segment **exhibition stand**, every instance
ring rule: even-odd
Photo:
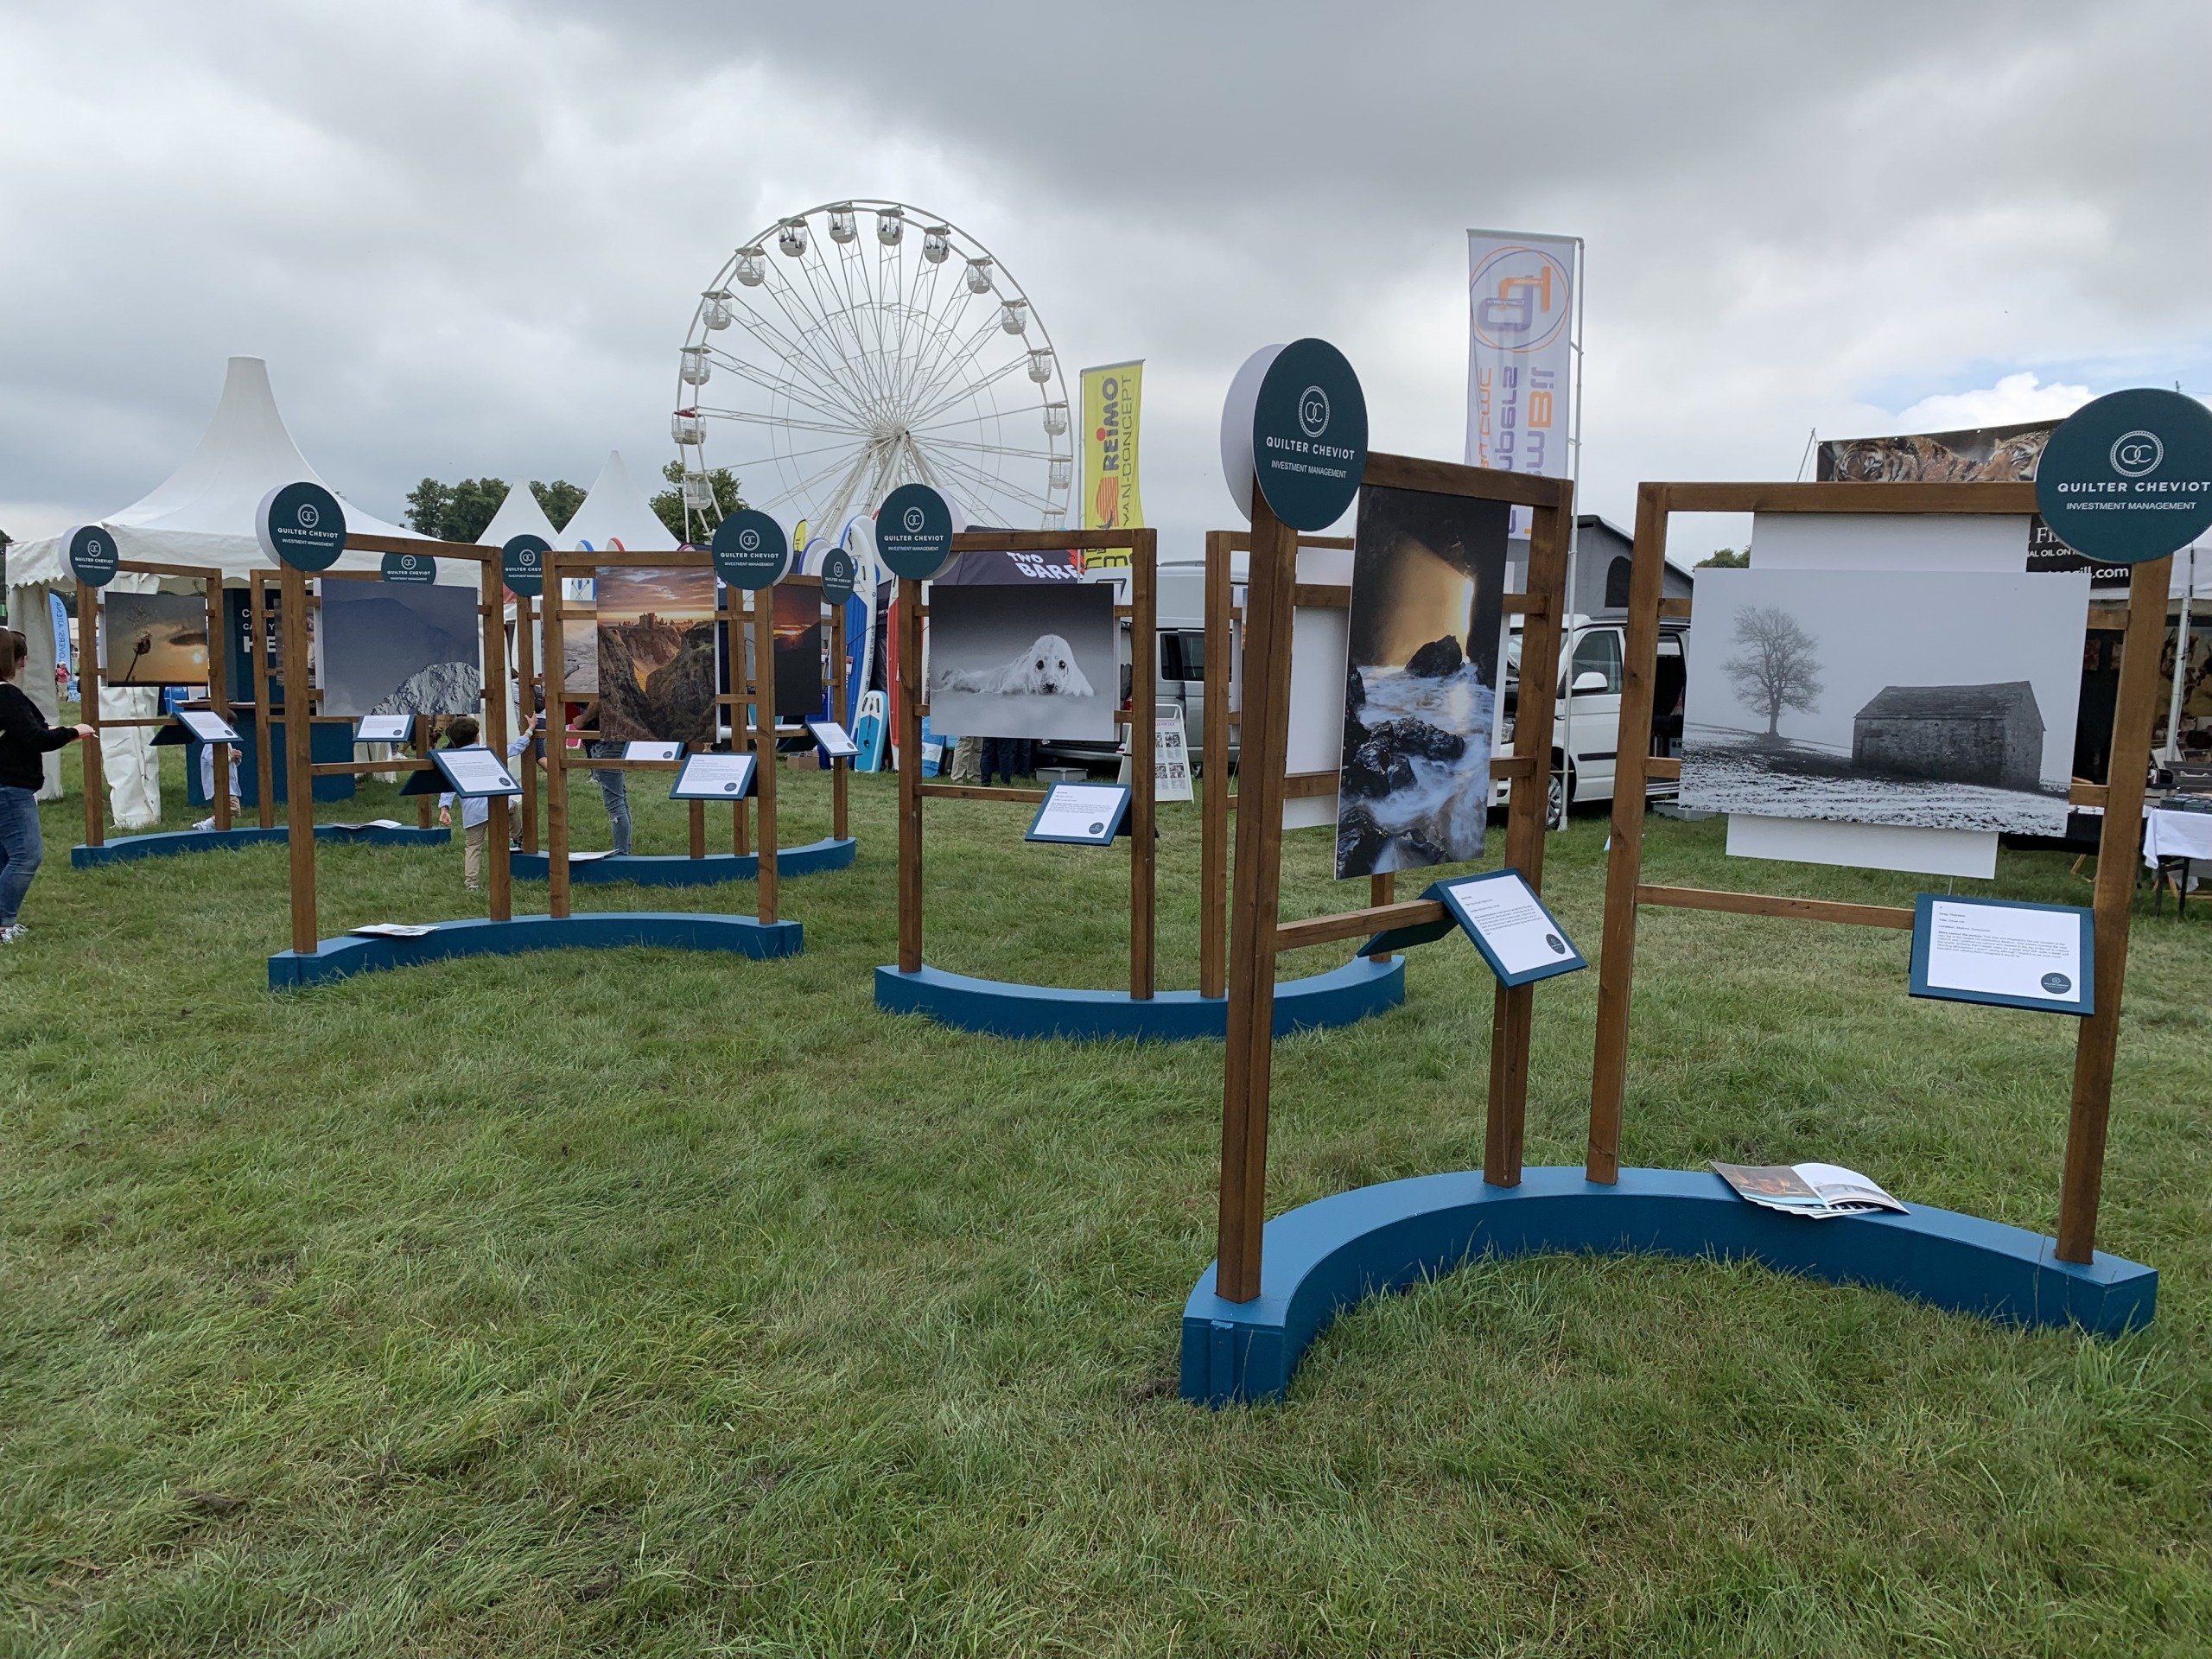
[[[790,956],[803,949],[803,927],[777,916],[781,861],[778,846],[775,686],[772,575],[757,589],[716,584],[716,558],[705,550],[688,549],[656,553],[546,552],[543,558],[547,716],[543,760],[546,771],[547,854],[524,867],[546,877],[550,918],[566,924],[583,922],[570,912],[572,884],[579,879],[671,886],[748,879],[756,881],[757,916],[683,914],[683,927],[668,929],[658,942],[688,949],[726,949],[758,957]],[[706,614],[731,666],[732,692],[715,691],[703,710],[710,733],[719,710],[728,713],[731,756],[750,755],[749,776],[731,782],[733,852],[716,861],[705,853],[705,800],[690,798],[690,858],[606,857],[577,862],[570,855],[570,775],[578,770],[672,774],[681,780],[708,750],[671,741],[632,747],[658,748],[657,755],[572,756],[568,738],[592,741],[609,728],[606,688],[601,688],[599,726],[569,734],[564,728],[569,692],[564,630],[575,602],[564,600],[563,579],[584,577],[594,582],[594,620],[604,607],[606,585],[626,573],[689,573],[692,585],[716,594]],[[836,868],[834,858],[850,862],[850,842],[843,836],[847,782],[841,769],[834,785],[835,847],[823,849],[814,868]],[[748,847],[747,796],[758,800],[761,847],[756,856]],[[748,624],[755,670],[749,684],[741,666]],[[639,626],[661,627],[664,620],[650,613],[638,618]],[[670,919],[647,915],[633,918],[642,924]]]
[[[2095,1250],[2094,1236],[2170,559],[2136,555],[2126,610],[2095,624],[2126,628],[2109,785],[2074,785],[2071,804],[2105,810],[2093,923],[2082,918],[2079,961],[2089,986],[2046,975],[2049,1000],[1977,994],[1955,1000],[2044,1007],[2079,1016],[2075,1080],[2056,1237],[1929,1206],[1814,1220],[1746,1202],[1717,1173],[1623,1167],[1620,1153],[1637,912],[1645,905],[1915,931],[1912,994],[1926,995],[1931,894],[1907,908],[1649,885],[1641,878],[1647,782],[1680,777],[1682,761],[1624,743],[1614,793],[1586,1166],[1523,1171],[1519,1161],[1528,1033],[1500,989],[1484,1170],[1386,1183],[1315,1201],[1262,1224],[1268,1051],[1256,1021],[1231,1049],[1224,1132],[1221,1255],[1195,1287],[1185,1309],[1181,1372],[1184,1397],[1216,1405],[1282,1396],[1305,1349],[1339,1312],[1484,1257],[1562,1251],[1747,1260],[1815,1280],[1878,1287],[2001,1323],[2115,1335],[2148,1323],[2156,1309],[2157,1271]],[[1687,619],[1690,602],[1662,598],[1669,517],[1673,513],[2027,515],[2038,511],[2037,486],[2024,483],[1643,486],[1629,597],[1621,731],[1650,729],[1662,619]],[[1290,607],[1283,575],[1290,540],[1255,493],[1246,751],[1281,741],[1283,675],[1272,656]],[[1529,587],[1542,611],[1530,615],[1516,748],[1540,754],[1548,737],[1535,729],[1555,690],[1535,678],[1555,661],[1563,499],[1537,509]],[[1327,922],[1274,928],[1274,868],[1262,832],[1271,813],[1240,817],[1240,887],[1232,998],[1255,973],[1266,941],[1347,936],[1380,915],[1338,933]],[[1506,862],[1541,856],[1541,826],[1519,798],[1516,791]],[[1248,812],[1276,769],[1247,770]],[[1403,904],[1390,925],[1403,934],[1424,923]],[[1371,456],[1366,483],[1390,477],[1389,457]],[[1975,900],[1993,909],[2049,912],[2060,907]]]
[[[707,852],[706,801],[689,802],[689,849],[683,855],[607,855],[567,860],[569,884],[629,883],[643,887],[685,887],[759,880],[762,859],[752,848],[751,796],[732,798],[731,852]],[[822,840],[777,849],[771,881],[845,869],[856,861],[856,842],[849,832],[849,754],[831,756],[831,833]],[[677,771],[682,760],[635,760],[621,758],[567,760],[556,763],[551,754],[553,719],[549,716],[544,757],[521,772],[524,790],[521,851],[511,861],[516,880],[550,881],[552,855],[536,853],[533,803],[537,768],[544,766],[550,802],[556,764],[567,771]],[[829,600],[819,575],[793,575],[775,587],[823,596],[833,636],[829,675],[832,707],[842,707],[849,671],[842,639],[844,598]],[[734,691],[718,694],[716,704],[734,733],[748,733],[759,678],[733,666]],[[716,618],[728,639],[735,643],[753,630],[753,596],[736,588],[724,588],[727,601]],[[596,569],[608,556],[547,554],[548,567],[556,563],[571,578]],[[547,607],[565,625],[594,613],[573,599]],[[518,598],[518,650],[529,652],[531,594]],[[548,709],[561,705],[550,690],[556,678],[565,682],[565,668],[552,665],[557,644],[548,644]],[[775,725],[774,738],[810,736],[805,725]],[[733,665],[747,661],[749,652],[732,648],[727,654]],[[763,836],[768,833],[775,806],[764,804]],[[526,658],[518,675],[520,684],[533,683]],[[579,729],[567,736],[589,741],[594,734]]]
[[[1195,992],[1160,992],[1155,984],[1156,780],[1154,721],[1121,709],[1116,718],[1128,734],[1130,791],[1124,831],[1129,851],[1129,974],[1127,991],[1041,986],[982,978],[929,968],[923,960],[923,800],[932,798],[998,800],[1045,805],[1052,791],[924,781],[920,725],[929,709],[923,685],[924,633],[930,607],[923,602],[923,579],[901,574],[898,601],[900,960],[875,972],[876,1004],[887,1012],[919,1014],[961,1030],[1021,1039],[1180,1041],[1224,1038],[1229,1027],[1229,1003],[1219,986],[1204,984]],[[1086,531],[967,532],[950,537],[949,553],[1017,553],[1128,551],[1130,603],[1112,607],[1116,620],[1128,624],[1133,687],[1150,689],[1157,674],[1157,533],[1151,529]],[[1397,1004],[1403,997],[1402,962],[1360,960],[1283,986],[1271,1019],[1281,1033],[1349,1025]]]
[[[1413,1226],[1384,1187],[1338,1196],[1317,1219],[1312,1205],[1267,1224],[1265,1191],[1277,954],[1312,944],[1365,939],[1364,954],[1381,950],[1393,934],[1437,938],[1452,918],[1439,898],[1389,902],[1286,925],[1278,919],[1284,804],[1288,794],[1292,632],[1296,607],[1335,597],[1300,590],[1298,531],[1323,529],[1351,504],[1352,490],[1398,491],[1527,507],[1533,514],[1527,592],[1500,596],[1501,613],[1524,620],[1515,754],[1491,760],[1491,778],[1539,779],[1551,744],[1573,486],[1568,481],[1364,451],[1364,408],[1348,365],[1319,342],[1302,342],[1282,353],[1307,352],[1291,383],[1337,368],[1332,405],[1360,408],[1346,487],[1317,501],[1298,480],[1271,485],[1268,427],[1277,389],[1263,383],[1255,411],[1249,566],[1243,643],[1242,731],[1227,985],[1229,1006],[1217,1261],[1199,1279],[1185,1308],[1180,1391],[1185,1399],[1216,1405],[1280,1395],[1303,1347],[1335,1313],[1367,1295],[1406,1284],[1427,1268],[1407,1255],[1408,1238],[1440,1249],[1448,1228]],[[1510,1189],[1520,1185],[1535,984],[1500,982],[1495,995],[1483,1173],[1430,1179]],[[1540,894],[1545,850],[1545,798],[1541,788],[1514,788],[1509,796],[1504,863]],[[1209,622],[1227,620],[1226,537],[1210,547]],[[1207,746],[1217,756],[1228,740],[1210,683]],[[1294,525],[1277,516],[1279,499],[1293,501],[1303,518]],[[1372,877],[1371,898],[1389,891]]]

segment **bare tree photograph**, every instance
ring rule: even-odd
[[[1693,658],[1687,695],[1681,802],[1697,810],[1863,823],[2056,835],[2064,831],[2088,592],[2087,575],[1750,569],[1700,571],[1698,627],[1713,645]]]

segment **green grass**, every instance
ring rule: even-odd
[[[1353,1313],[1316,1344],[1286,1406],[1210,1414],[1173,1397],[1180,1304],[1211,1254],[1220,1084],[1217,1048],[1009,1045],[875,1013],[870,970],[895,954],[890,781],[855,785],[857,868],[785,885],[808,950],[784,963],[626,950],[451,963],[272,999],[264,959],[288,939],[281,848],[73,872],[79,802],[52,806],[29,943],[0,954],[0,1653],[13,1655],[2183,1655],[2212,1649],[2211,1014],[2212,908],[2137,923],[2101,1243],[2163,1272],[2158,1322],[2117,1344],[1999,1330],[1891,1297],[1700,1262],[1553,1257],[1478,1267]],[[2066,1020],[1906,999],[1904,935],[1681,912],[1644,913],[1625,1152],[1644,1166],[1821,1156],[1862,1167],[1906,1198],[2051,1230],[2075,1033]],[[1404,1007],[1356,1029],[1278,1046],[1269,1205],[1479,1161],[1491,992],[1472,950],[1452,938],[1414,956]],[[1024,807],[931,802],[929,960],[997,978],[1111,987],[1126,973],[1124,856],[1020,843]],[[323,847],[323,928],[466,914],[459,852]],[[1528,1160],[1579,1162],[1585,1130],[1596,975],[1540,988]],[[1727,864],[1719,826],[1651,823],[1650,879],[1898,902],[1911,877]],[[1165,983],[1195,982],[1196,817],[1164,808],[1160,943]],[[1595,955],[1605,825],[1580,818],[1551,851],[1554,903]],[[1338,907],[1320,834],[1293,838],[1286,913]],[[752,889],[578,889],[577,905],[752,908]],[[2006,855],[2001,891],[2086,903],[2063,858]],[[824,780],[785,775],[787,845],[827,833]],[[639,850],[681,850],[678,810],[647,802]],[[409,815],[378,791],[325,816]],[[605,833],[588,785],[576,791],[582,845]]]

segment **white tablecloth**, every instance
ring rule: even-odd
[[[2152,809],[2147,810],[2142,854],[2146,863],[2154,865],[2160,858],[2183,858],[2212,860],[2212,813]]]

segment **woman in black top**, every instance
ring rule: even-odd
[[[21,904],[41,862],[43,849],[35,797],[43,782],[43,755],[76,739],[95,736],[90,726],[51,728],[17,682],[29,654],[28,640],[21,632],[0,627],[0,944],[15,943],[24,932],[18,918]]]

